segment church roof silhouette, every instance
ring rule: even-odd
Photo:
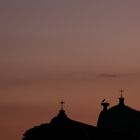
[[[61,104],[61,108],[59,112],[55,117],[51,119],[50,123],[42,124],[38,126],[36,126],[28,130],[24,133],[23,140],[60,140],[58,139],[65,140],[77,140],[75,139],[82,140],[100,140],[105,139],[112,140],[131,140],[129,139],[138,140],[140,139],[139,135],[140,129],[140,112],[133,109],[125,105],[124,100],[125,99],[121,96],[119,99],[119,103],[115,106],[112,107],[108,109],[109,103],[105,102],[105,100],[102,101],[101,105],[103,106],[103,110],[100,112],[97,124],[97,127],[73,120],[71,119],[67,116],[63,107],[64,102],[62,100]]]
[[[124,100],[124,96],[123,98],[121,94],[121,97],[119,99],[119,103],[116,105],[108,109],[107,110],[107,106],[109,106],[109,103],[106,102],[102,103],[103,109],[100,114],[98,119],[97,126],[98,128],[102,128],[107,130],[110,131],[119,132],[124,133],[129,135],[131,134],[136,137],[140,131],[140,112],[126,105],[125,106]]]
[[[61,108],[58,114],[58,115],[53,118],[52,119],[49,124],[43,124],[39,126],[37,126],[26,131],[26,133],[24,135],[23,140],[44,140],[48,139],[53,140],[60,140],[58,139],[65,140],[70,140],[79,139],[86,140],[90,140],[89,134],[86,132],[91,132],[95,129],[96,132],[96,127],[79,122],[71,119],[67,117],[67,116],[64,109],[62,108]]]

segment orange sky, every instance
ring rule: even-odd
[[[110,0],[106,1],[102,0],[43,0],[36,1],[26,0],[0,0],[0,68],[0,119],[1,123],[0,128],[0,139],[5,140],[19,140],[26,129],[44,122],[49,122],[51,118],[57,114],[60,108],[59,102],[62,98],[66,102],[65,109],[70,118],[91,124],[96,125],[98,115],[101,110],[100,101],[105,98],[112,106],[118,103],[119,91],[121,87],[125,90],[124,95],[126,99],[126,104],[136,109],[140,110],[139,102],[140,96],[140,89],[139,85],[140,81],[140,66],[139,62],[140,58],[140,15],[140,2],[136,0]]]

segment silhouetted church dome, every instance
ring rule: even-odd
[[[99,115],[97,127],[92,126],[87,124],[76,121],[71,119],[67,116],[63,107],[64,102],[62,100],[61,104],[61,108],[58,114],[48,123],[42,124],[38,126],[36,126],[26,131],[23,136],[23,140],[101,140],[105,139],[112,140],[139,140],[140,122],[140,112],[133,109],[129,107],[124,104],[124,98],[121,96],[119,99],[119,104],[115,106],[108,109],[109,103],[105,102],[105,100],[102,101],[103,109]]]
[[[52,119],[50,123],[53,124],[61,124],[61,125],[70,121],[70,120],[67,116],[64,110],[60,110],[57,116]]]
[[[140,112],[133,109],[125,105],[124,100],[125,99],[121,96],[119,99],[119,104],[115,106],[110,108],[111,109],[107,109],[107,107],[109,104],[105,102],[106,103],[102,103],[103,107],[104,107],[99,116],[97,126],[100,128],[109,129],[107,130],[115,131],[119,131],[125,133],[137,133],[137,132],[140,127]]]
[[[93,126],[89,126],[85,124],[72,120],[69,118],[67,116],[65,112],[62,107],[57,116],[52,119],[50,123],[41,125],[28,130],[26,132],[24,135],[24,136],[23,140],[60,140],[72,140],[76,139],[83,140],[88,140],[90,139],[88,133],[87,134],[87,129],[91,128],[91,129],[95,128]]]
[[[67,117],[67,115],[66,115],[64,110],[60,110],[59,114],[51,120],[50,124],[53,130],[53,133],[54,131],[56,136],[57,134],[57,138],[59,137],[61,139],[82,139],[80,138],[87,140],[88,140],[88,135],[84,129],[85,128],[83,128],[79,125],[78,124],[76,121],[74,121]]]

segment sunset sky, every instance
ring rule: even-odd
[[[125,91],[123,94],[126,100],[126,104],[140,111],[140,0],[0,0],[0,123],[0,140],[17,140],[22,139],[22,135],[27,129],[45,122],[49,122],[58,112],[60,108],[60,102],[62,98],[65,102],[65,109],[68,116],[72,119],[84,122],[92,125],[96,125],[98,115],[102,108],[100,104],[102,99],[106,99],[112,106],[118,104],[119,91],[122,87]]]

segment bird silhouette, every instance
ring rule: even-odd
[[[102,102],[103,104],[105,101],[105,99],[103,99]]]

